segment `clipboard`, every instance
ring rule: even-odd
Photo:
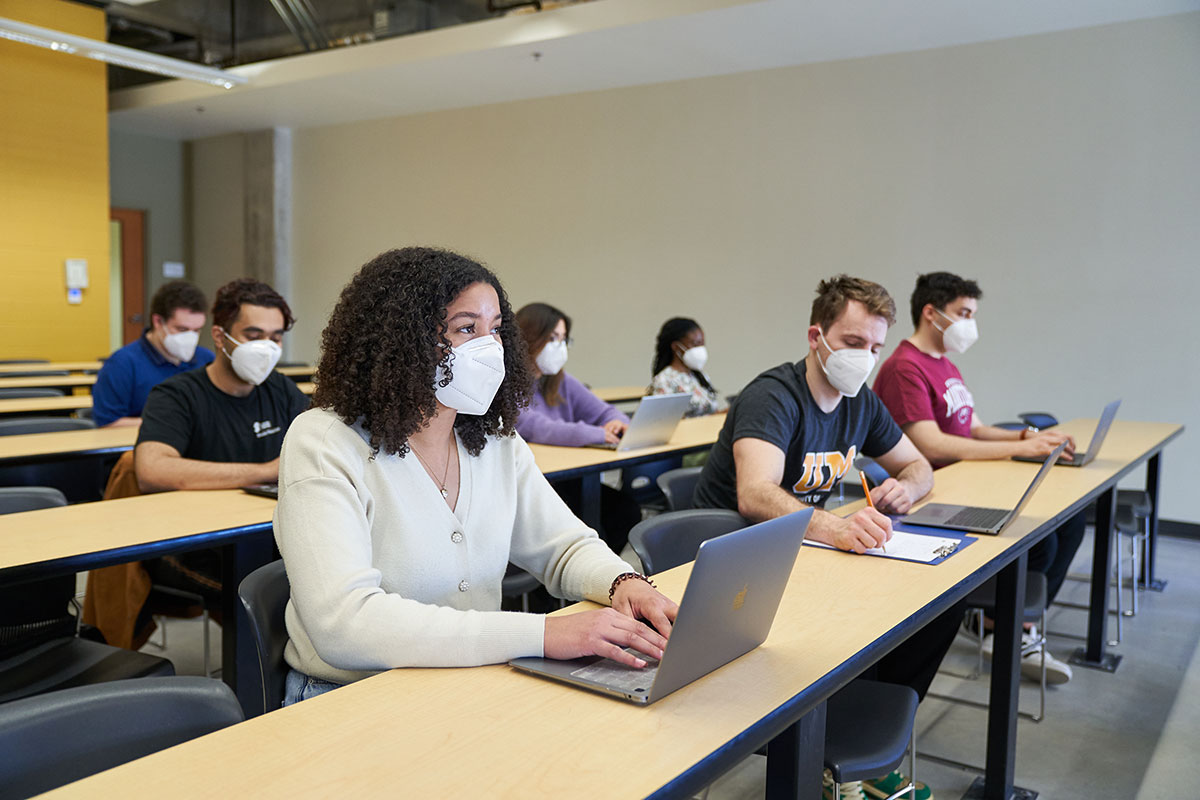
[[[910,555],[909,548],[885,552],[879,548],[872,548],[863,555],[887,558],[928,565],[937,565],[976,541],[977,537],[960,532],[928,526],[907,524],[893,520],[893,533],[905,534],[909,537],[927,537],[938,540],[947,540],[939,548],[932,542],[928,550],[920,551],[920,543],[918,539],[911,539],[912,544],[918,548],[918,552]],[[833,550],[838,549],[823,543],[805,540],[803,545]],[[899,543],[894,536],[892,542]]]

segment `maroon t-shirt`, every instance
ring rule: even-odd
[[[873,388],[899,426],[923,420],[935,420],[942,432],[951,435],[970,437],[974,405],[973,397],[965,385],[960,372],[947,357],[936,358],[922,352],[908,340],[903,340],[892,354],[879,369]]]

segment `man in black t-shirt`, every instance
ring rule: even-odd
[[[819,285],[807,333],[810,351],[803,361],[781,365],[756,377],[736,398],[694,491],[695,506],[735,509],[752,521],[770,519],[810,506],[822,506],[859,454],[872,457],[893,476],[871,491],[874,504],[844,519],[818,509],[805,535],[810,539],[859,553],[882,544],[891,536],[891,524],[885,513],[903,514],[932,488],[933,478],[929,463],[894,422],[879,399],[864,385],[896,315],[894,303],[884,288],[869,281],[841,276]]]
[[[212,336],[217,348],[216,359],[208,366],[171,377],[154,387],[146,401],[134,457],[135,474],[141,492],[189,489],[225,489],[278,480],[278,463],[283,438],[293,419],[311,404],[291,379],[273,370],[280,356],[280,341],[294,321],[286,301],[266,284],[245,277],[219,288],[212,311]],[[154,583],[201,594],[210,606],[218,604],[222,590],[220,550],[202,550],[143,562]]]
[[[178,489],[221,489],[277,480],[281,442],[293,418],[309,407],[309,401],[292,380],[273,370],[281,352],[279,343],[294,321],[286,301],[266,284],[252,279],[239,279],[220,288],[214,301],[212,334],[218,353],[209,366],[171,377],[152,389],[145,407],[135,453],[135,469],[140,489],[144,492]]]
[[[892,535],[891,521],[884,513],[904,514],[933,487],[932,467],[892,419],[881,401],[864,385],[883,346],[887,330],[895,320],[895,304],[882,285],[842,275],[819,284],[807,334],[809,352],[802,362],[784,364],[759,375],[736,397],[693,493],[695,506],[733,509],[755,522],[782,516],[809,506],[822,506],[859,454],[872,457],[893,476],[871,490],[873,504],[844,519],[817,508],[804,536],[857,554],[885,543]],[[961,602],[936,618],[863,673],[866,677],[911,687],[923,698],[964,616]],[[871,782],[871,791],[888,795],[905,780],[897,772]],[[915,797],[930,798],[929,789],[920,783]]]

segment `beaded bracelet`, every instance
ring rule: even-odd
[[[609,600],[611,605],[617,587],[623,582],[632,579],[637,579],[645,582],[652,588],[657,588],[653,581],[644,575],[636,572],[627,572],[619,575],[612,582],[609,592]]]

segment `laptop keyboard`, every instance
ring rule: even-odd
[[[647,662],[647,667],[640,669],[627,666],[608,658],[604,658],[572,672],[573,677],[591,681],[633,694],[648,694],[656,675],[659,662],[655,659],[630,648],[625,651]]]
[[[979,528],[990,528],[999,525],[1010,512],[998,509],[974,508],[965,508],[946,520],[944,524],[952,526]]]

